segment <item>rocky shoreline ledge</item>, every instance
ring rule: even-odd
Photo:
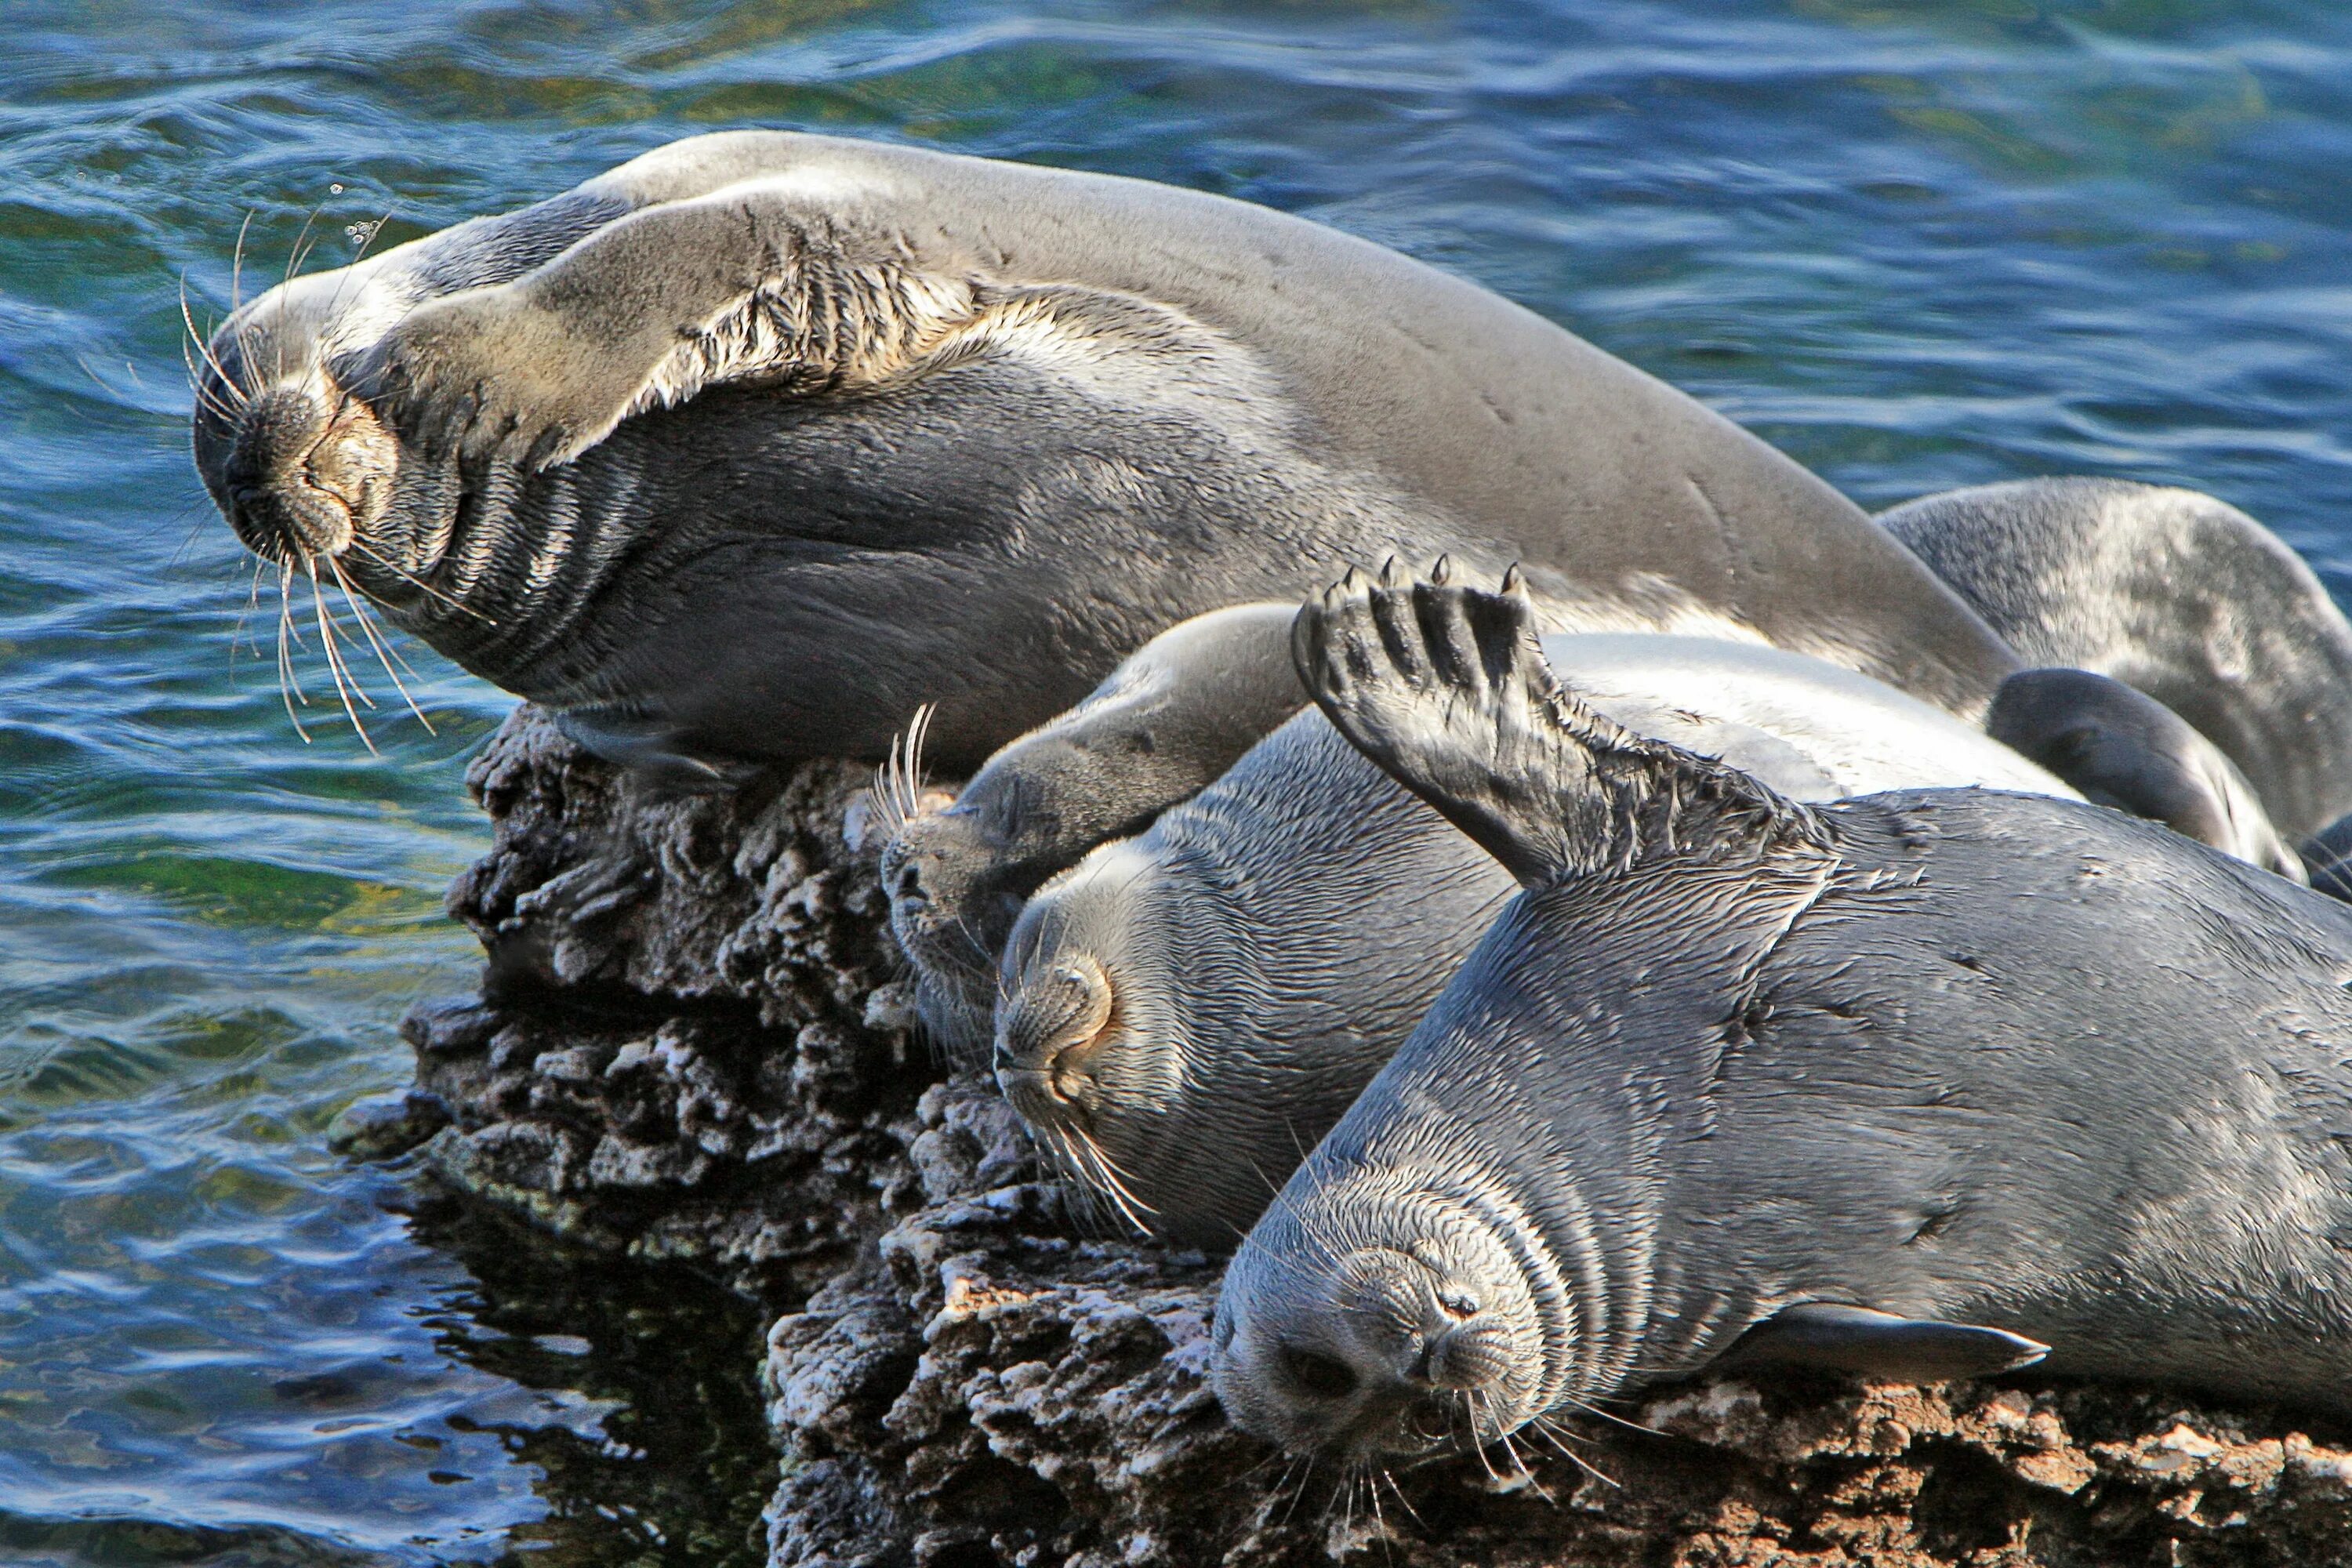
[[[419,1005],[404,1026],[419,1061],[415,1088],[347,1112],[334,1136],[357,1157],[406,1153],[436,1183],[601,1251],[692,1264],[776,1312],[760,1376],[784,1465],[768,1515],[774,1568],[906,1564],[917,1568],[1147,1568],[1579,1563],[1683,1568],[2352,1563],[2352,1436],[2286,1413],[2223,1410],[2162,1394],[2013,1379],[1919,1389],[1836,1381],[1699,1384],[1590,1417],[1572,1456],[1533,1444],[1364,1480],[1300,1470],[1226,1426],[1202,1381],[1215,1260],[1074,1230],[1013,1118],[982,1079],[949,1073],[915,1032],[866,831],[865,768],[816,763],[735,795],[666,798],[589,758],[526,706],[488,744],[467,781],[497,827],[494,850],[451,888],[449,906],[488,952],[480,996]]]

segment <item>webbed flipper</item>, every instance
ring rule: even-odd
[[[1299,676],[1328,719],[1360,750],[1461,828],[1528,887],[1543,886],[1567,874],[1629,863],[1647,853],[1700,845],[1712,854],[1732,846],[1759,852],[1786,843],[1825,847],[1827,830],[1813,814],[1737,769],[1623,729],[1559,687],[1544,658],[1536,632],[1534,607],[1515,570],[1496,593],[1452,584],[1442,560],[1426,582],[1388,567],[1376,584],[1356,571],[1301,608],[1292,634]]]
[[[1995,1328],[1936,1320],[1906,1318],[1850,1305],[1803,1302],[1786,1309],[1748,1331],[1715,1365],[1724,1367],[1759,1363],[1816,1368],[1908,1382],[1986,1376],[2030,1365],[2043,1359],[2051,1347],[2028,1338]]]
[[[1987,721],[1987,732],[2062,777],[2091,801],[2166,824],[2175,831],[2299,883],[2308,880],[2303,862],[2283,839],[2244,775],[2221,750],[2162,703],[2109,677],[2076,668],[2041,668],[2013,674],[1999,689]]]
[[[599,226],[541,265],[501,283],[459,289],[418,303],[374,345],[352,381],[391,425],[421,439],[429,457],[454,451],[467,465],[498,458],[532,471],[572,461],[632,415],[679,404],[707,386],[744,383],[827,389],[881,383],[908,367],[975,312],[971,279],[920,271],[885,231],[865,232],[842,216],[844,204],[784,173],[643,208]]]

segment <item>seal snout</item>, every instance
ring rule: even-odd
[[[1080,1100],[1087,1064],[1100,1048],[1115,1011],[1115,992],[1101,964],[1086,954],[1066,953],[1028,973],[998,1006],[994,1053],[999,1083],[1018,1110],[1034,1120],[1049,1120]]]
[[[387,510],[397,458],[397,442],[364,405],[317,374],[278,383],[256,392],[237,409],[226,449],[205,473],[241,541],[257,554],[279,562],[340,554]]]
[[[1489,1307],[1493,1286],[1475,1267],[1456,1268],[1433,1249],[1370,1246],[1304,1268],[1284,1237],[1254,1235],[1235,1261],[1218,1308],[1213,1373],[1218,1395],[1236,1425],[1293,1450],[1354,1455],[1423,1451],[1454,1439],[1482,1444],[1517,1424],[1528,1346],[1505,1310]]]

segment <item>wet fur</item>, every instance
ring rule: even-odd
[[[1813,1300],[2004,1328],[2049,1343],[2052,1371],[2199,1385],[2227,1394],[2352,1410],[2352,1265],[2335,1240],[2352,1221],[2352,910],[2127,816],[2063,801],[1971,790],[1896,792],[1819,809],[1766,807],[1701,759],[1623,743],[1545,677],[1525,636],[1482,638],[1484,677],[1457,666],[1432,680],[1374,653],[1361,594],[1328,601],[1307,635],[1318,699],[1348,736],[1529,881],[1407,1043],[1289,1183],[1229,1268],[1218,1311],[1214,1381],[1235,1419],[1294,1447],[1364,1442],[1360,1415],[1284,1385],[1276,1352],[1286,1335],[1332,1343],[1333,1268],[1365,1246],[1433,1247],[1431,1278],[1468,1270],[1525,1359],[1498,1384],[1497,1428],[1708,1363],[1784,1306]],[[1568,818],[1622,825],[1600,854],[1557,829]]]

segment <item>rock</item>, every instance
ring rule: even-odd
[[[407,1152],[426,1142],[451,1121],[448,1108],[435,1098],[411,1090],[394,1090],[364,1097],[345,1107],[331,1122],[325,1134],[330,1151],[351,1159],[367,1161],[387,1160]]]
[[[419,1084],[402,1102],[446,1118],[437,1131],[388,1110],[353,1116],[352,1149],[392,1148],[416,1128],[431,1132],[418,1163],[442,1183],[593,1247],[693,1263],[770,1305],[776,1316],[759,1377],[785,1465],[767,1513],[772,1564],[1046,1568],[1280,1568],[1339,1562],[1410,1568],[1577,1563],[1667,1568],[2010,1568],[2018,1564],[2352,1564],[2352,1437],[2274,1411],[2231,1411],[2158,1391],[2069,1386],[2027,1376],[1924,1389],[1817,1379],[1675,1386],[1489,1452],[1353,1478],[1288,1463],[1226,1426],[1203,1380],[1219,1260],[1078,1232],[987,1082],[947,1076],[917,1037],[860,815],[861,769],[816,763],[737,795],[664,797],[593,762],[525,708],[497,735],[468,777],[498,826],[495,849],[452,889],[450,910],[481,936],[490,959],[483,996],[419,1006],[407,1021]]]

